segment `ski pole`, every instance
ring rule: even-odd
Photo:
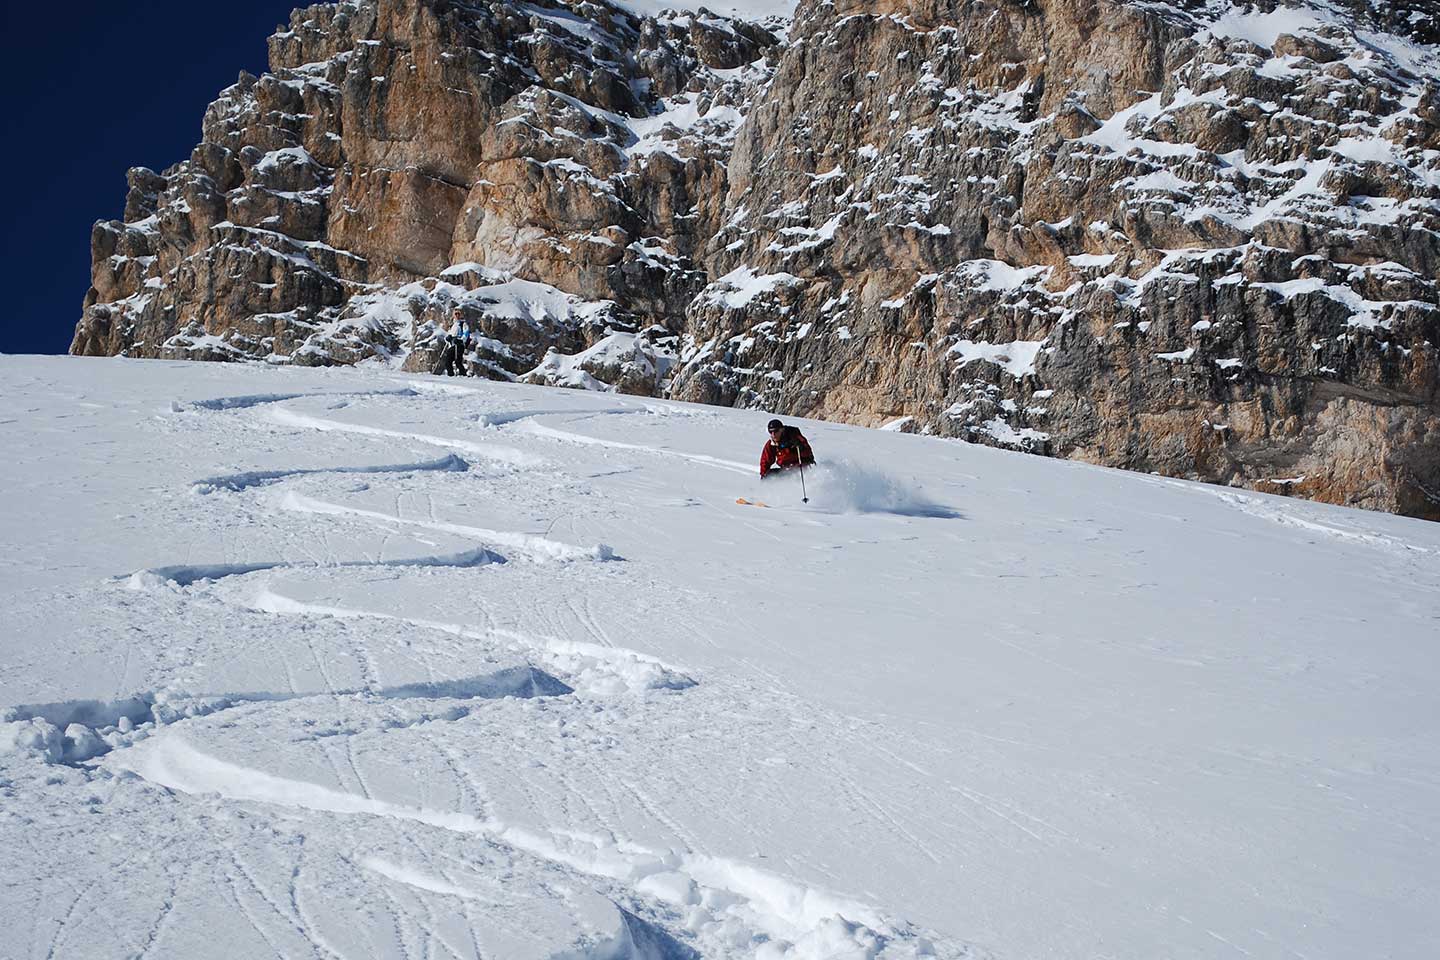
[[[803,468],[803,459],[799,464],[800,477],[802,485],[802,503],[808,503],[808,496],[805,487]]]

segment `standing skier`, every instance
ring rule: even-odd
[[[816,462],[810,445],[798,428],[784,425],[779,419],[772,419],[767,426],[769,437],[762,450],[760,465],[760,475],[763,480],[770,472],[777,472],[803,465],[812,465]]]
[[[471,335],[468,323],[461,308],[457,306],[452,312],[452,324],[447,334],[441,362],[446,375],[453,376],[457,370],[460,376],[466,376],[465,356]]]

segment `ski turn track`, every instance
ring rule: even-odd
[[[447,494],[430,490],[487,464],[526,472],[487,474],[492,483],[572,482],[541,457],[497,443],[341,421],[291,406],[342,401],[350,417],[365,403],[455,402],[467,392],[406,389],[353,392],[252,394],[172,405],[177,414],[249,418],[251,423],[449,449],[461,453],[402,462],[238,470],[192,482],[190,492],[214,514],[254,523],[265,517],[295,517],[314,532],[277,531],[279,549],[307,556],[162,564],[113,578],[114,586],[183,614],[220,608],[314,632],[347,622],[368,637],[381,630],[471,664],[484,659],[491,672],[459,678],[442,676],[386,685],[363,636],[354,651],[359,674],[306,644],[324,689],[305,689],[281,643],[268,642],[284,665],[288,690],[195,694],[174,685],[112,701],[73,701],[11,708],[6,723],[34,728],[50,758],[71,776],[109,783],[127,804],[161,803],[180,827],[210,823],[187,854],[209,870],[164,868],[163,899],[152,917],[127,901],[108,936],[81,917],[83,891],[56,925],[45,956],[69,956],[82,943],[107,943],[138,956],[166,956],[216,922],[186,909],[189,892],[219,886],[234,908],[221,939],[235,949],[284,957],[425,956],[681,960],[703,956],[784,958],[967,956],[970,949],[932,937],[867,905],[734,858],[692,848],[678,825],[631,780],[606,787],[604,804],[583,801],[568,820],[531,824],[507,822],[488,810],[497,782],[524,780],[527,763],[504,759],[502,721],[524,703],[550,701],[561,729],[577,711],[585,717],[586,743],[606,743],[606,712],[620,709],[632,720],[698,688],[686,671],[613,643],[585,600],[568,608],[593,642],[487,624],[470,624],[321,599],[335,591],[354,596],[366,576],[465,573],[484,584],[523,565],[550,568],[621,560],[608,545],[581,547],[545,536],[400,512],[400,493],[391,512],[301,492],[319,487],[371,494],[386,480],[428,503]],[[584,436],[533,422],[551,410],[473,415],[486,430],[516,429],[541,438],[668,457],[731,471],[750,469],[733,461]],[[631,805],[671,838],[663,848],[628,838],[614,816]],[[390,557],[346,555],[332,544],[335,536],[377,537]],[[605,757],[582,746],[564,759],[604,783]],[[465,760],[476,741],[460,731],[481,724],[491,766]],[[403,737],[410,743],[399,764],[379,744]],[[594,411],[593,416],[658,413],[647,407]],[[462,549],[414,549],[430,535]],[[267,732],[288,730],[285,746],[266,744]],[[65,731],[47,742],[41,728]]]
[[[823,462],[798,481],[754,476],[767,413],[496,383],[454,383],[378,370],[1,357],[0,425],[7,431],[0,565],[0,957],[342,960],[898,960],[915,957],[1424,958],[1437,939],[1440,813],[1437,526],[914,436],[803,422]]]
[[[703,943],[707,933],[734,937],[736,921],[769,938],[794,937],[805,950],[827,950],[852,945],[876,956],[925,956],[934,953],[931,944],[860,903],[839,898],[734,860],[667,850],[648,849],[615,836],[562,829],[543,834],[495,820],[452,811],[406,806],[285,778],[220,760],[193,747],[179,733],[153,739],[110,764],[178,792],[316,813],[416,823],[454,833],[481,837],[508,849],[509,856],[524,855],[585,877],[618,882],[634,900],[651,899],[675,908],[722,903],[722,909],[691,911],[685,922]],[[396,869],[380,860],[380,875],[444,895],[486,901],[490,897],[440,881],[395,877]],[[624,951],[615,955],[645,957],[640,951]]]

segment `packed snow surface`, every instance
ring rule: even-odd
[[[1440,525],[897,434],[800,421],[821,462],[805,476],[755,477],[767,414],[585,392],[343,369],[0,357],[3,507],[0,517],[0,953],[6,957],[645,958],[1429,957],[1440,929]]]

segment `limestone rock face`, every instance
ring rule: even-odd
[[[97,223],[92,234],[92,283],[72,347],[73,353],[303,363],[388,362],[419,370],[432,368],[452,306],[460,303],[483,334],[477,366],[494,376],[517,377],[554,352],[579,353],[615,331],[637,332],[657,324],[678,332],[686,306],[707,279],[697,255],[720,225],[730,140],[781,45],[763,26],[702,15],[641,18],[604,4],[361,0],[300,9],[269,41],[271,73],[241,76],[206,110],[202,140],[189,159],[165,171],[131,170],[124,220]]]
[[[1396,40],[1392,50],[1357,38],[1374,20],[1341,20],[1302,5],[1154,4],[1060,0],[984,3],[908,0],[876,4],[802,4],[772,84],[741,126],[729,167],[728,221],[707,250],[712,281],[690,305],[690,331],[704,353],[677,376],[676,395],[955,436],[1101,463],[1440,519],[1439,299],[1440,157],[1433,146],[1436,48]]]
[[[657,395],[924,432],[1093,462],[1440,519],[1440,23],[1429,3],[1179,0],[802,0],[792,20],[751,24],[702,12],[643,18],[591,0],[465,3],[430,0],[365,0],[300,9],[270,41],[271,73],[242,77],[210,106],[192,157],[163,172],[131,170],[124,219],[94,226],[92,281],[72,352],[303,363],[378,362],[429,370],[452,306],[459,303],[480,329],[475,368],[492,377]]]

